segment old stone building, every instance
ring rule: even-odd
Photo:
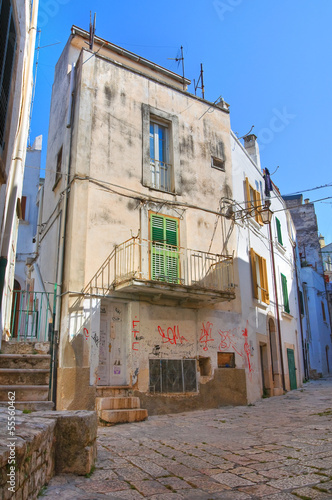
[[[233,178],[233,194],[235,202],[231,200],[237,232],[237,257],[239,272],[239,293],[241,294],[242,318],[247,318],[247,329],[251,333],[249,342],[252,378],[251,383],[257,399],[262,395],[267,396],[280,395],[284,392],[301,386],[304,372],[302,336],[296,274],[297,268],[295,248],[296,233],[289,213],[277,187],[271,181],[269,189],[261,168],[259,149],[256,136],[252,134],[245,137],[243,146],[233,133],[231,137]]]
[[[0,217],[0,341],[10,335],[10,323],[18,225],[22,214],[21,200],[25,158],[29,126],[29,116],[32,91],[32,73],[35,45],[38,5],[38,0],[31,1],[17,0],[2,0],[0,4],[0,24],[1,28],[0,61]]]
[[[308,364],[311,377],[325,375],[331,371],[332,367],[332,353],[331,330],[323,263],[320,243],[318,235],[318,228],[314,205],[307,198],[303,204],[303,195],[296,195],[284,197],[293,219],[297,234],[297,240],[301,263],[301,280],[303,288],[303,305],[305,316],[304,320],[305,340],[308,357]]]
[[[290,381],[287,351],[291,350],[296,384],[300,385],[302,369],[296,334],[297,315],[287,312],[284,303],[275,304],[270,266],[253,283],[250,273],[252,262],[262,270],[263,257],[270,263],[267,228],[261,230],[260,222],[248,222],[250,229],[240,227],[232,206],[249,192],[246,206],[258,202],[250,197],[250,187],[263,182],[260,168],[231,133],[228,105],[223,101],[212,103],[187,92],[188,80],[102,39],[89,40],[89,33],[74,26],[67,44],[56,66],[52,97],[38,267],[50,291],[56,282],[62,300],[56,312],[59,343],[57,378],[57,409],[94,408],[96,403],[102,420],[114,421],[114,396],[137,396],[150,414],[252,402],[264,395],[280,394],[294,386]],[[292,310],[293,306],[291,240],[287,228],[287,217],[280,215],[285,246],[281,244],[279,272],[287,276]],[[288,324],[281,335],[276,322],[276,311],[283,307]],[[253,239],[265,241],[268,250],[264,253],[252,243]],[[279,273],[276,288],[283,286]],[[268,282],[270,293],[259,279]],[[131,405],[128,397],[122,405]]]

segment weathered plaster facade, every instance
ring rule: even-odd
[[[7,339],[10,334],[10,325],[16,251],[17,237],[21,205],[21,200],[25,158],[29,126],[29,116],[32,91],[32,80],[38,6],[38,0],[31,2],[27,0],[7,0],[2,2],[0,11],[1,23],[1,28],[4,32],[2,39],[3,48],[0,70],[1,109],[0,132],[0,279],[0,345],[3,337]]]
[[[241,302],[234,286],[238,279],[232,256],[236,243],[232,222],[219,215],[221,198],[232,197],[232,182],[229,113],[227,103],[213,104],[186,93],[181,77],[110,44],[96,39],[95,54],[85,47],[86,33],[74,27],[71,37],[56,67],[52,98],[44,198],[43,230],[40,236],[40,265],[44,281],[62,283],[57,408],[93,408],[97,386],[128,386],[142,398],[150,411],[156,406],[162,411],[183,409],[184,393],[190,397],[192,407],[246,402],[246,358],[242,349],[233,371],[222,375],[223,368],[218,369],[218,352],[223,351],[223,332],[240,325]],[[175,278],[154,278],[152,261],[154,252],[152,219],[160,223],[161,217],[177,228],[176,255],[165,256],[169,266],[177,259],[177,266]],[[167,128],[168,154],[171,169],[168,187],[158,186],[150,171],[150,123],[156,123]],[[153,380],[151,375],[157,359],[163,372]],[[209,383],[211,387],[208,404],[200,388]],[[172,369],[176,375],[166,392],[165,381]],[[95,277],[104,261],[106,267]],[[217,169],[210,164],[219,159]]]
[[[324,270],[320,244],[318,234],[318,228],[314,205],[307,200],[303,203],[303,195],[284,197],[289,209],[296,228],[299,252],[301,263],[301,279],[303,290],[303,296],[305,319],[305,337],[306,347],[308,354],[308,363],[310,372],[310,376],[324,375],[331,372],[332,366],[332,356],[331,329],[326,287],[324,277]]]
[[[247,318],[247,327],[251,354],[252,375],[248,391],[253,401],[262,396],[282,395],[284,390],[289,390],[302,385],[303,367],[299,312],[295,274],[296,270],[293,249],[295,242],[295,231],[288,212],[276,186],[270,194],[270,209],[273,213],[270,225],[264,225],[253,210],[252,216],[248,216],[248,197],[257,199],[257,206],[262,206],[268,198],[265,194],[265,184],[260,165],[259,148],[254,134],[245,138],[244,147],[233,133],[231,139],[232,150],[234,199],[238,201],[233,207],[237,231],[237,240],[239,275],[239,293],[241,294],[242,318]],[[287,282],[287,298],[284,293],[282,279]]]
[[[275,242],[276,230],[272,222],[272,246],[268,230],[253,220],[242,222],[234,219],[229,208],[246,203],[246,177],[261,192],[262,177],[257,144],[247,142],[245,150],[231,132],[228,106],[223,100],[215,104],[189,94],[182,77],[100,39],[95,39],[94,51],[87,49],[87,33],[73,26],[71,36],[56,66],[52,97],[47,157],[44,204],[39,263],[44,282],[60,284],[61,309],[57,310],[59,338],[57,409],[94,409],[96,393],[106,387],[129,388],[141,401],[150,414],[252,402],[264,395],[276,395],[301,384],[303,368],[300,353],[297,296],[293,287],[294,273],[293,251],[294,235],[280,195],[272,199],[272,211],[280,210],[283,244]],[[269,303],[253,298],[251,262],[253,250],[267,261],[265,278],[269,287]],[[287,313],[283,301],[281,273],[288,280]],[[289,351],[292,357],[292,383],[290,379]],[[272,248],[275,259],[273,273],[271,257]]]

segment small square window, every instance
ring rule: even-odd
[[[224,160],[221,159],[213,156],[211,156],[211,167],[217,169],[221,171],[225,171],[225,164]]]
[[[235,366],[235,353],[233,352],[218,352],[217,354],[218,360],[217,358],[218,364],[218,368],[234,368]]]

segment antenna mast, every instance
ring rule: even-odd
[[[203,66],[201,62],[201,69],[199,79],[198,78],[196,85],[194,79],[195,95],[196,96],[197,87],[198,88],[202,90],[202,98],[204,99],[205,94],[205,90],[203,78]],[[199,86],[199,82],[201,81],[201,86]]]
[[[168,58],[169,60],[173,60],[178,61],[176,62],[182,61],[182,68],[183,86],[183,90],[185,90],[185,76],[184,63],[183,46],[180,47],[181,53],[181,57],[172,58]]]
[[[94,20],[92,25],[91,18],[91,10],[90,12],[90,27],[89,34],[90,32],[89,41],[89,49],[93,51],[94,40],[96,23],[96,12],[94,15]]]

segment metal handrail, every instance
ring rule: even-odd
[[[137,237],[133,237],[116,246],[94,276],[86,286],[82,292],[90,293],[94,290],[106,293],[111,289],[126,281],[133,279],[149,282],[154,281],[207,289],[223,291],[233,289],[234,285],[233,272],[233,257],[229,255],[215,254],[198,250],[193,250],[179,246],[173,246],[161,241],[154,241]],[[154,243],[158,245],[157,271],[153,275],[152,266],[152,249],[156,249]]]

